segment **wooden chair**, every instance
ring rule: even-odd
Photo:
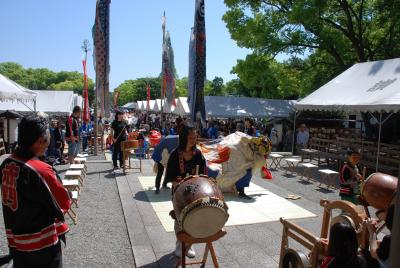
[[[139,167],[131,167],[131,163],[130,159],[131,155],[133,155],[138,156],[137,151],[138,150],[140,150],[140,144],[138,140],[126,140],[128,141],[123,141],[121,144],[121,148],[123,155],[123,170],[124,174],[126,170],[126,166],[125,162],[127,158],[128,160],[128,165],[129,169],[138,169],[141,173],[142,171],[142,159],[141,157],[137,157],[139,161]]]

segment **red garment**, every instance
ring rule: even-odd
[[[70,207],[72,202],[67,191],[63,188],[62,183],[51,166],[35,158],[28,160],[22,159],[15,156],[11,156],[4,161],[0,168],[0,179],[2,194],[2,200],[4,220],[7,238],[9,247],[19,251],[37,251],[55,245],[59,242],[59,237],[64,235],[70,229],[65,222],[64,215]]]

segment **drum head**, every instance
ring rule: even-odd
[[[191,210],[183,220],[182,226],[184,231],[194,238],[203,238],[211,236],[217,233],[225,224],[228,219],[228,215],[223,209],[216,207],[201,207]]]

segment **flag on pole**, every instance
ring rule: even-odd
[[[93,39],[94,47],[93,53],[94,59],[94,63],[96,74],[96,89],[97,99],[98,103],[94,103],[100,108],[100,116],[108,118],[110,115],[110,102],[109,79],[109,72],[110,68],[109,63],[109,39],[110,17],[110,4],[111,0],[97,0],[96,5],[96,10],[95,23],[92,30]]]
[[[204,127],[206,118],[204,99],[204,86],[206,75],[206,43],[205,20],[204,0],[195,0],[196,2],[194,22],[194,28],[192,29],[189,53],[189,97],[188,99],[191,116],[191,120],[194,124],[199,117]]]
[[[149,111],[150,107],[150,85],[147,85],[147,103],[146,110]]]
[[[86,66],[86,60],[85,58],[82,62],[83,64],[84,82],[83,97],[84,101],[83,106],[83,111],[82,120],[86,123],[88,123],[90,119],[89,105],[88,94],[88,84]]]

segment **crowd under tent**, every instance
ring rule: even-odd
[[[36,93],[36,111],[45,113],[49,115],[58,115],[60,116],[65,115],[69,115],[72,111],[75,104],[78,100],[78,98],[75,98],[73,91],[63,91],[59,90],[55,91],[51,90],[33,90],[34,93]],[[29,112],[33,110],[31,109],[23,103],[19,102],[10,103],[12,102],[2,102],[0,105],[0,111],[13,110],[17,112]]]
[[[34,91],[27,89],[6,77],[0,74],[0,110],[15,110],[14,106],[20,104],[24,106],[28,109],[32,111],[36,110],[36,94]],[[3,105],[4,106],[10,107],[10,109],[3,109]]]
[[[368,113],[377,120],[379,127],[376,162],[376,169],[378,171],[380,152],[382,125],[395,113],[400,112],[400,58],[394,59],[362,63],[356,64],[299,102],[295,104],[296,112],[307,111],[341,111],[348,114],[363,113]]]

